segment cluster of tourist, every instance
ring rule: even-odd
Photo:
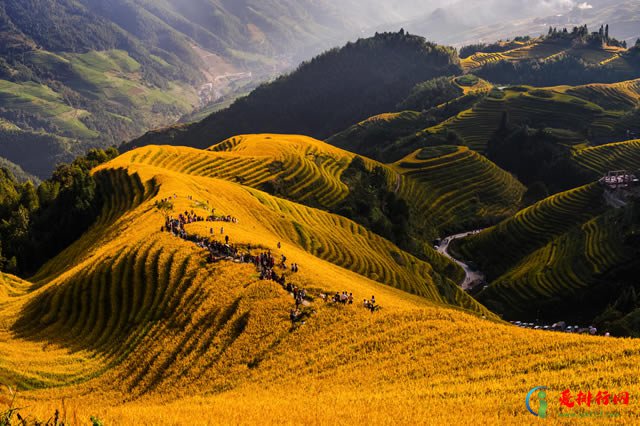
[[[283,272],[280,276],[275,270],[276,262],[274,257],[269,250],[260,254],[254,257],[254,263],[260,275],[260,280],[271,280],[278,283],[284,287],[286,282],[286,278]]]
[[[376,300],[374,295],[372,295],[371,299],[363,299],[363,307],[364,307],[372,312],[372,313],[380,309],[379,305],[377,305]]]
[[[186,211],[179,214],[177,220],[170,217],[167,220],[166,226],[170,221],[174,224],[178,224],[181,226],[188,224],[197,222],[201,222],[205,220],[203,217],[199,216],[192,210],[191,212]]]
[[[189,222],[189,216],[181,214],[177,219],[170,217],[166,219],[165,224],[161,229],[163,232],[166,231],[184,240],[195,243],[199,247],[208,250],[207,262],[212,263],[217,262],[223,259],[235,261],[241,263],[249,263],[253,262],[253,258],[249,252],[241,252],[236,245],[229,244],[229,237],[225,236],[225,242],[223,243],[214,239],[207,238],[192,234],[187,233],[184,227],[185,224],[194,222]]]
[[[207,222],[220,222],[235,223],[239,223],[238,219],[229,215],[225,216],[217,216],[213,214],[209,215],[206,219]]]
[[[307,298],[307,294],[305,289],[301,289],[289,283],[286,288],[286,290],[290,292],[293,296],[295,301],[296,308],[299,308],[304,302]]]
[[[337,292],[332,296],[327,295],[329,294],[321,294],[320,296],[322,300],[326,303],[331,303],[347,305],[352,305],[354,301],[353,293],[349,293],[346,291],[341,292],[343,293]],[[372,296],[371,299],[364,299],[362,306],[371,311],[372,313],[380,309],[380,306],[376,302],[375,296]]]
[[[208,251],[207,262],[212,263],[225,259],[243,263],[253,263],[257,270],[261,280],[270,280],[276,282],[293,295],[297,310],[307,297],[306,291],[286,282],[285,272],[278,274],[276,270],[276,260],[269,250],[254,256],[250,253],[252,248],[249,243],[246,252],[240,252],[236,245],[230,244],[229,236],[225,234],[225,242],[218,241],[212,238],[201,237],[187,232],[184,225],[205,220],[191,212],[185,212],[180,214],[178,218],[168,217],[161,229],[162,232],[166,231],[184,240],[192,242]],[[282,255],[280,261],[277,265],[285,271],[288,271],[286,255]],[[230,216],[220,216],[222,220],[231,222],[238,221]],[[297,263],[292,263],[291,272],[296,273],[300,270]],[[282,247],[280,242],[277,247]],[[220,232],[224,232],[223,227]],[[213,233],[212,228],[209,233]]]
[[[240,263],[251,263],[255,266],[261,280],[270,280],[279,284],[294,297],[295,308],[290,310],[290,319],[293,326],[303,320],[309,313],[301,310],[301,306],[308,303],[309,297],[305,289],[299,288],[286,280],[285,274],[289,269],[287,265],[287,258],[283,253],[278,263],[270,250],[264,251],[257,255],[251,254],[252,248],[251,244],[247,244],[247,250],[241,252],[237,246],[230,243],[229,235],[225,235],[224,242],[218,241],[213,237],[202,237],[194,234],[190,234],[185,230],[185,225],[197,222],[217,222],[238,223],[238,219],[232,216],[217,216],[213,213],[216,209],[212,209],[212,214],[206,217],[199,216],[193,210],[180,213],[176,218],[169,216],[165,219],[165,223],[161,228],[161,232],[168,232],[181,239],[195,243],[199,247],[208,250],[207,261],[213,263],[222,260],[228,260]],[[319,295],[325,303],[330,301],[337,304],[350,305],[354,303],[353,293],[344,292],[337,292],[331,297],[326,294]],[[374,296],[370,300],[364,299],[363,306],[373,312],[379,309]],[[299,264],[291,263],[290,269],[293,274],[299,272]],[[166,203],[178,197],[174,193],[174,196],[160,201],[160,203]],[[276,272],[276,266],[283,270],[280,274]],[[220,234],[224,235],[224,227],[220,227]],[[210,228],[209,233],[214,235],[214,229]],[[282,244],[278,242],[276,247],[281,248]]]
[[[335,293],[330,299],[331,302],[336,303],[340,303],[345,305],[350,304],[348,305],[352,305],[354,300],[353,293],[347,293],[347,291],[343,291],[342,293],[338,292]],[[329,296],[324,294],[322,298],[325,302],[329,301]]]

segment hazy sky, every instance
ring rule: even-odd
[[[441,43],[459,45],[482,41],[493,41],[498,38],[506,38],[518,35],[541,35],[551,25],[555,26],[588,24],[592,27],[607,23],[612,24],[612,30],[616,37],[629,39],[640,36],[640,0],[444,0],[334,0],[338,8],[346,8],[345,4],[350,2],[350,7],[358,7],[370,18],[370,22],[377,22],[376,30],[397,30],[399,25],[410,31]],[[374,15],[376,10],[382,12],[383,18]]]
[[[583,2],[571,0],[452,0],[380,0],[372,2],[371,0],[358,0],[360,6],[364,8],[376,7],[382,8],[392,16],[407,19],[412,19],[431,12],[437,8],[466,13],[470,10],[480,12],[483,18],[499,17],[507,14],[522,15],[528,14],[533,17],[569,11]]]

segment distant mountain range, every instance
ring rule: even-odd
[[[475,2],[461,1],[453,2],[419,17],[403,23],[404,27],[410,31],[424,36],[439,43],[451,44],[459,46],[481,42],[492,42],[498,39],[505,39],[523,35],[538,36],[546,33],[550,26],[575,26],[587,24],[591,27],[597,28],[607,22],[612,28],[612,36],[630,43],[640,36],[640,3],[633,0],[548,1],[504,0],[480,0]]]

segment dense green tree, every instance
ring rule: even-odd
[[[0,270],[23,274],[33,272],[41,265],[76,239],[91,225],[100,212],[102,205],[102,201],[94,178],[91,174],[92,168],[119,155],[116,149],[111,148],[105,151],[97,149],[92,150],[84,157],[80,157],[71,163],[58,166],[50,180],[43,181],[37,189],[31,182],[20,184],[9,171],[0,168],[0,254]]]
[[[487,147],[487,155],[493,162],[517,176],[519,180],[529,187],[529,191],[526,197],[529,202],[535,201],[547,193],[555,193],[590,182],[591,176],[576,166],[571,159],[569,149],[565,146],[549,131],[545,129],[531,129],[527,126],[511,126],[508,122],[508,117],[504,113],[503,123],[490,140]]]
[[[405,100],[398,104],[397,109],[404,110],[425,111],[431,108],[456,98],[463,95],[463,91],[459,86],[455,85],[450,77],[439,77],[417,84],[411,91],[409,95]]]
[[[21,190],[21,195],[20,204],[26,208],[29,213],[36,211],[39,207],[39,200],[37,192],[35,187],[31,181],[27,181],[23,186]]]

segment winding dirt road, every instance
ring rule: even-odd
[[[465,278],[460,285],[464,291],[472,288],[473,284],[477,282],[485,282],[485,276],[482,272],[473,270],[465,263],[455,258],[449,254],[448,249],[451,242],[458,239],[464,238],[470,235],[481,232],[482,229],[449,236],[443,239],[437,250],[437,251],[455,262],[462,267],[465,272]]]

